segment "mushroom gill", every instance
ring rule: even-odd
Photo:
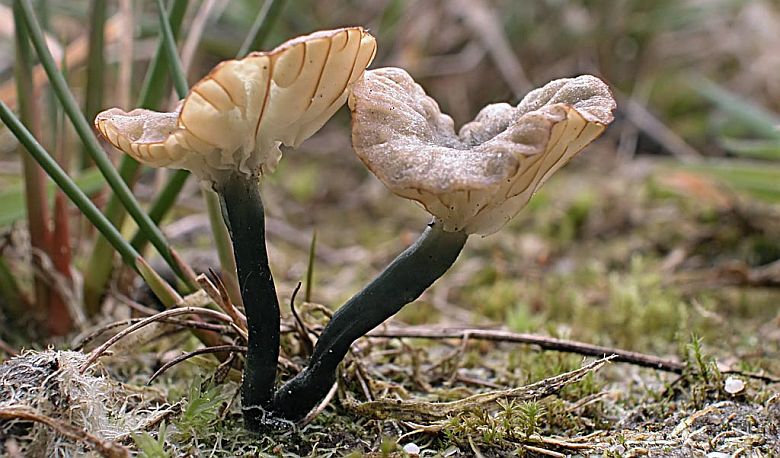
[[[236,170],[247,175],[256,175],[273,169],[280,159],[280,144],[296,147],[320,128],[346,100],[349,88],[362,74],[373,58],[376,50],[376,40],[360,26],[334,30],[322,31],[288,41],[269,52],[255,52],[242,59],[222,62],[195,85],[174,112],[166,113],[137,109],[127,113],[115,108],[100,113],[95,120],[96,127],[113,145],[139,161],[150,165],[189,169],[202,181],[214,183]]]

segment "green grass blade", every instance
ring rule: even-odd
[[[231,300],[235,304],[239,305],[243,304],[237,276],[237,271],[232,242],[229,233],[222,217],[218,197],[214,193],[203,189],[203,194],[206,205],[218,255],[222,270],[222,276]],[[179,98],[184,98],[189,91],[188,84],[177,51],[176,45],[163,9],[162,0],[157,0],[158,5],[160,25],[171,74]],[[188,173],[177,172],[168,183],[174,185],[176,179],[186,180]],[[170,191],[166,185],[166,194]],[[171,199],[170,204],[174,204]]]
[[[84,277],[84,297],[87,310],[94,313],[99,308],[99,300],[112,273],[112,252],[111,245],[100,236],[96,242],[90,258],[87,264],[89,275]],[[158,109],[166,93],[167,63],[167,54],[164,49],[165,43],[161,38],[146,73],[137,102],[138,106],[149,109]],[[118,228],[123,225],[126,214],[119,198],[116,194],[112,194],[105,208],[106,217]],[[179,32],[188,4],[187,0],[174,0],[170,8],[168,16],[174,36]],[[130,184],[134,182],[141,165],[129,155],[123,155],[119,167],[119,174],[126,183]],[[142,250],[144,242],[149,240],[140,229],[133,240],[133,245],[138,251]],[[153,218],[154,204],[149,214],[153,221],[159,222],[160,218]],[[172,190],[167,190],[162,194],[167,196]],[[173,195],[173,200],[181,187]]]
[[[780,202],[780,165],[773,165],[769,163],[753,163],[745,161],[729,160],[730,161],[713,162],[691,165],[686,165],[680,168],[710,176],[719,180],[730,186],[734,189],[772,203]]]
[[[167,92],[167,86],[165,82],[168,75],[168,68],[167,53],[165,49],[165,39],[161,36],[153,58],[150,64],[140,91],[140,95],[137,102],[137,106],[149,109],[159,109],[160,102],[163,100]],[[188,5],[188,0],[173,0],[168,12],[168,19],[174,39],[178,36]]]
[[[58,98],[75,129],[90,154],[96,165],[103,174],[109,185],[141,229],[145,232],[156,249],[174,271],[180,274],[172,257],[166,241],[161,231],[141,208],[127,185],[119,175],[106,155],[94,134],[90,125],[80,110],[62,75],[58,70],[44,39],[43,33],[33,11],[29,0],[20,0],[22,17],[30,32],[32,42]]]
[[[745,125],[756,134],[766,138],[780,139],[780,117],[773,113],[755,104],[746,101],[744,97],[738,95],[704,78],[698,78],[691,85],[696,92],[716,105],[719,109]]]
[[[747,140],[724,137],[720,139],[721,145],[727,150],[739,156],[748,158],[761,159],[775,161],[780,161],[780,139],[776,140]]]
[[[179,98],[185,98],[189,90],[187,81],[179,58],[175,40],[172,29],[168,20],[162,0],[157,0],[158,10],[158,17],[160,26],[162,33],[161,42],[163,43],[169,66],[170,72],[174,85],[176,91]]]
[[[311,302],[311,298],[313,289],[314,265],[315,258],[316,254],[316,242],[317,238],[315,229],[312,235],[312,239],[310,244],[308,256],[308,261],[306,275],[306,283],[304,299],[307,302]]]
[[[85,103],[85,113],[88,119],[93,119],[102,107],[105,59],[104,52],[104,30],[107,13],[107,2],[103,0],[91,0],[88,61],[86,69],[87,73]],[[87,151],[83,148],[80,160],[82,170],[92,165],[92,161]]]
[[[238,53],[237,57],[242,58],[252,51],[261,49],[271,29],[280,15],[286,2],[283,0],[265,0],[253,24]]]
[[[57,185],[112,245],[120,254],[125,262],[137,271],[136,260],[140,255],[121,235],[118,231],[79,188],[52,157],[37,141],[29,131],[14,115],[5,103],[0,101],[0,118],[26,150],[41,166]]]
[[[216,249],[220,263],[221,269],[222,279],[230,299],[233,304],[239,306],[243,306],[243,300],[241,294],[240,286],[236,275],[237,269],[231,238],[223,219],[218,195],[212,191],[203,189],[202,194],[206,203],[208,215]]]

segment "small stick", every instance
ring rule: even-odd
[[[367,337],[376,338],[411,338],[434,339],[462,339],[466,337],[474,339],[501,342],[519,343],[539,346],[543,349],[595,357],[614,356],[613,361],[631,364],[677,374],[682,374],[685,367],[684,363],[651,355],[609,347],[595,345],[571,340],[555,338],[530,334],[488,329],[469,329],[421,327],[396,328],[368,332]],[[721,370],[723,374],[740,375],[769,383],[780,383],[780,378],[769,375],[733,370]]]
[[[412,338],[435,339],[472,339],[529,344],[538,346],[546,350],[575,353],[587,356],[600,357],[615,355],[614,361],[632,364],[678,374],[682,374],[685,364],[651,355],[608,347],[589,344],[581,342],[523,333],[517,333],[506,331],[483,329],[470,329],[415,327],[413,328],[390,328],[386,330],[369,332],[368,337],[377,338]]]
[[[164,311],[145,319],[125,329],[94,350],[80,368],[80,373],[84,373],[89,366],[96,360],[111,346],[126,336],[141,328],[165,318],[186,314],[202,315],[214,318],[226,322],[231,323],[232,319],[226,314],[216,311],[199,307],[184,307]]]
[[[529,451],[539,454],[553,457],[558,458],[565,458],[567,455],[561,453],[546,449],[534,446],[527,444],[522,444],[522,447]]]
[[[212,300],[217,305],[232,319],[231,323],[241,337],[248,342],[247,325],[246,317],[237,310],[229,298],[219,277],[213,270],[210,270],[211,274],[217,279],[221,288],[217,288],[208,277],[202,274],[197,277],[197,283]]]
[[[156,378],[170,368],[177,364],[197,355],[213,353],[228,352],[237,352],[246,353],[247,349],[247,346],[225,345],[218,345],[220,346],[206,347],[192,351],[179,356],[160,367],[151,377],[147,383],[147,385],[151,384]]]
[[[80,350],[92,341],[104,333],[114,328],[134,324],[146,319],[144,318],[131,318],[106,324],[93,331],[81,338],[77,338],[73,350]],[[182,327],[203,329],[220,333],[232,329],[228,326],[193,320],[162,319],[158,321],[163,323],[177,325]]]
[[[303,345],[304,352],[304,356],[308,356],[312,354],[314,345],[308,333],[308,329],[299,315],[296,310],[294,302],[297,295],[301,287],[301,282],[298,282],[290,298],[290,307],[297,326],[298,333]]]
[[[301,426],[305,426],[315,419],[327,406],[331,402],[337,391],[338,385],[338,381],[335,381],[331,388],[323,400],[319,403],[315,409],[310,412],[301,422]]]
[[[105,440],[89,433],[81,428],[69,423],[34,412],[25,408],[13,407],[0,408],[0,419],[5,420],[23,420],[37,422],[41,423],[51,428],[59,434],[69,439],[87,444],[93,448],[104,457],[115,458],[120,458],[131,457],[128,449],[111,441]]]

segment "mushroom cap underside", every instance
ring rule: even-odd
[[[137,109],[127,113],[118,109],[105,110],[96,117],[95,124],[104,137],[116,147],[143,163],[155,166],[165,166],[189,169],[203,180],[214,181],[220,174],[238,170],[246,174],[256,174],[273,169],[280,157],[279,144],[296,147],[320,128],[346,100],[349,87],[361,76],[374,57],[376,49],[375,39],[360,26],[334,30],[322,31],[288,41],[269,52],[254,52],[242,59],[222,62],[193,86],[176,111],[168,113]]]

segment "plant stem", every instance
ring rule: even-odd
[[[118,174],[96,137],[91,126],[81,112],[74,97],[58,69],[46,44],[42,29],[36,18],[29,0],[19,0],[21,7],[21,15],[30,33],[30,37],[43,67],[55,92],[77,133],[92,157],[96,165],[104,176],[114,192],[141,229],[146,232],[152,243],[163,258],[178,276],[186,281],[172,257],[166,238],[140,206],[127,185]]]
[[[0,119],[8,128],[27,151],[44,169],[49,176],[120,254],[125,262],[136,270],[136,259],[141,255],[134,249],[124,240],[119,232],[97,208],[85,193],[80,189],[51,156],[37,141],[27,128],[16,118],[8,106],[0,100]]]
[[[84,299],[88,315],[94,315],[99,311],[100,301],[112,272],[112,255],[113,251],[109,242],[102,237],[98,237],[88,264],[84,281]],[[157,48],[148,68],[140,93],[137,105],[147,109],[157,109],[166,91],[167,59],[164,40],[160,39]],[[104,210],[107,218],[117,227],[122,227],[127,214],[117,194],[112,193]],[[188,4],[186,0],[174,0],[170,8],[168,16],[174,36],[179,32]],[[134,183],[140,164],[128,155],[123,155],[118,169],[120,177],[130,186]],[[138,251],[142,251],[144,243],[149,240],[147,234],[140,228],[133,239],[133,245]],[[154,222],[159,222],[161,218],[155,219],[150,211],[150,217]],[[175,195],[182,187],[178,187],[171,200],[175,199]],[[167,198],[170,194],[164,194]]]
[[[85,107],[85,113],[88,119],[93,119],[102,106],[104,79],[104,30],[107,13],[107,2],[103,0],[92,0],[90,7],[90,25],[89,48],[87,66],[87,73]],[[92,165],[92,161],[88,151],[83,149],[80,160],[80,168],[85,169]]]
[[[257,16],[238,53],[236,58],[244,58],[250,51],[261,49],[271,29],[282,11],[285,4],[285,0],[265,0],[259,11]]]
[[[280,310],[272,275],[269,266],[265,242],[264,211],[257,178],[236,173],[215,188],[220,197],[223,216],[233,242],[233,249],[237,266],[238,278],[248,323],[248,345],[242,385],[242,406],[246,428],[257,432],[261,426],[265,409],[272,398],[276,375],[280,335]]]
[[[34,251],[49,254],[51,245],[50,217],[45,184],[45,174],[39,165],[28,155],[20,152],[24,175],[25,197],[30,244]],[[30,46],[28,31],[21,19],[21,5],[16,1],[13,6],[13,11],[15,22],[16,65],[14,67],[14,77],[16,82],[19,117],[25,123],[38,135],[40,135],[40,112],[33,84],[32,71],[32,50]],[[48,317],[56,305],[52,299],[54,292],[39,274],[34,274],[34,299],[32,313],[37,320],[48,323]],[[33,265],[38,269],[44,270],[39,256],[31,256]]]
[[[398,312],[405,305],[415,300],[455,262],[469,235],[462,232],[447,232],[434,220],[416,242],[397,257],[383,272],[339,309],[321,334],[306,369],[289,381],[276,392],[271,406],[274,415],[291,420],[301,419],[325,396],[335,381],[338,364],[343,360],[353,342]]]
[[[235,306],[243,307],[243,300],[241,296],[241,289],[238,282],[237,273],[237,268],[229,232],[221,215],[220,206],[220,199],[218,195],[209,189],[203,188],[202,194],[207,207],[207,212],[214,239],[214,243],[220,263],[221,269],[220,275],[228,294],[230,300]]]

